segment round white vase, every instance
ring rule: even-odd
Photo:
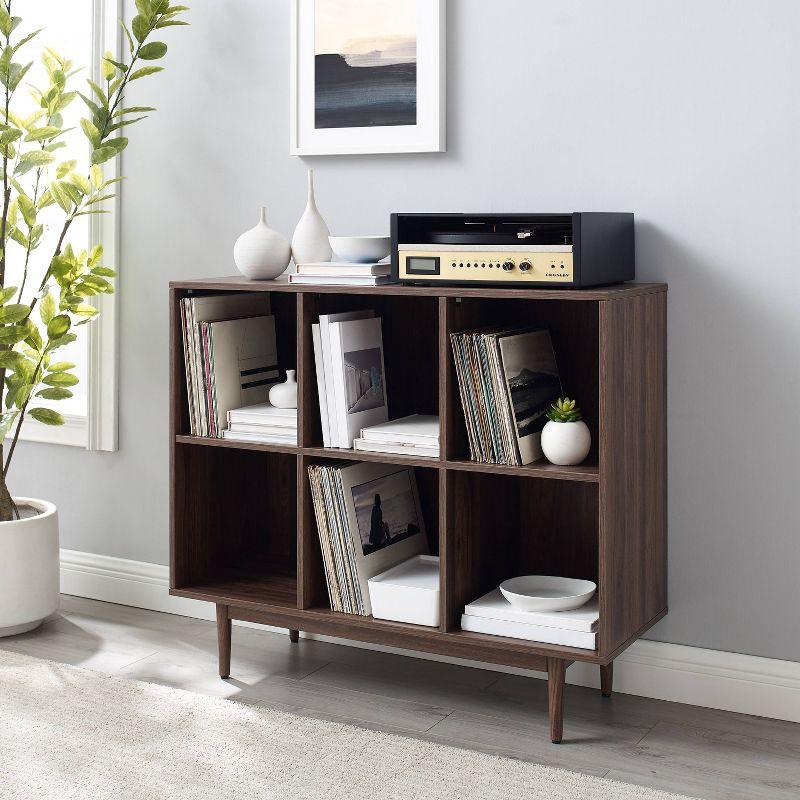
[[[549,420],[545,425],[541,434],[541,447],[546,458],[552,463],[558,465],[577,465],[586,459],[591,447],[591,435],[587,425],[583,421],[567,422],[556,422]]]
[[[59,564],[59,541],[57,511],[54,504],[44,501],[27,498],[13,498],[17,506],[30,506],[40,512],[35,516],[18,520],[0,522],[0,631],[0,637],[11,636],[33,630],[58,609],[60,585]]]
[[[273,385],[269,392],[269,398],[270,404],[278,408],[283,408],[288,409],[297,408],[297,395],[296,370],[286,370],[287,377],[285,382]]]
[[[306,209],[297,225],[292,238],[291,248],[295,264],[302,264],[331,261],[332,251],[328,237],[330,232],[316,205],[313,180],[313,170],[308,170],[308,196]]]
[[[283,273],[288,265],[291,257],[291,246],[284,236],[269,227],[266,218],[266,208],[262,207],[258,224],[238,238],[234,247],[234,259],[237,267],[244,276],[253,280],[268,280],[275,279]]]

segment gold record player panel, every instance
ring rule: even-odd
[[[573,283],[573,255],[571,246],[558,247],[508,246],[502,249],[488,249],[460,247],[438,248],[424,245],[412,248],[398,247],[399,265],[399,279],[406,280],[505,282],[512,283],[526,282],[539,283]]]

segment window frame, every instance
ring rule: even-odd
[[[116,451],[118,447],[118,379],[119,373],[117,291],[111,295],[99,295],[89,300],[100,312],[100,316],[87,326],[87,415],[69,413],[68,404],[58,404],[66,423],[61,426],[46,426],[28,417],[23,424],[19,440],[72,446],[94,451]],[[120,21],[123,11],[122,0],[92,0],[92,62],[90,66],[92,79],[102,85],[102,62],[105,51],[111,51],[116,60],[121,60],[122,47]],[[105,262],[118,268],[120,249],[120,198],[118,190],[116,196],[103,207],[111,213],[90,216],[89,246],[103,245]],[[106,179],[120,176],[120,156],[103,164]]]

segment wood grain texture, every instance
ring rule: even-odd
[[[600,579],[599,586],[600,620],[598,635],[601,655],[610,656],[617,648],[643,629],[665,610],[667,603],[667,540],[666,315],[666,294],[661,293],[601,303],[600,312],[600,501]]]
[[[217,630],[218,644],[218,664],[219,674],[221,678],[225,679],[230,678],[232,625],[227,606],[217,604],[216,609]]]
[[[565,660],[554,658],[547,658],[548,686],[548,705],[550,738],[553,743],[561,743],[563,737],[564,705],[564,692],[566,665]]]
[[[379,644],[550,672],[554,710],[563,705],[563,671],[575,659],[600,665],[604,693],[611,690],[612,659],[666,613],[666,286],[659,284],[631,284],[587,290],[512,289],[401,286],[375,287],[311,287],[230,278],[170,284],[170,578],[172,594],[214,602],[223,612],[219,631],[221,657],[231,618]],[[415,469],[431,552],[440,554],[440,627],[435,629],[331,612],[307,474],[309,464],[344,460],[406,465]],[[586,463],[568,468],[540,462],[522,467],[478,464],[471,461],[449,339],[451,333],[489,325],[508,326],[542,325],[551,330],[565,393],[578,397],[594,439]],[[243,443],[189,436],[179,300],[188,294],[223,291],[271,291],[281,367],[298,369],[298,444],[294,446]],[[389,417],[421,413],[439,414],[441,455],[434,459],[324,448],[311,331],[320,314],[371,308],[382,319]],[[597,651],[583,650],[460,631],[462,607],[513,575],[527,573],[564,574],[598,581],[601,613]],[[561,711],[553,715],[553,739],[560,739]]]
[[[611,697],[613,690],[613,661],[608,664],[600,666],[601,690],[603,697]]]
[[[527,299],[563,299],[575,301],[616,299],[639,296],[645,294],[666,292],[668,285],[661,283],[643,283],[631,282],[612,286],[581,289],[533,289],[517,288],[425,286],[393,284],[374,287],[342,286],[322,286],[289,284],[285,278],[268,281],[252,281],[242,276],[227,276],[223,277],[170,282],[170,288],[200,291],[245,291],[290,292],[301,294],[321,294],[394,296],[399,295],[422,297],[455,297]]]

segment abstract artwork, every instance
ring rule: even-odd
[[[345,153],[419,152],[444,150],[444,122],[442,110],[444,99],[444,0],[295,0],[293,47],[293,107],[291,153],[302,155]]]
[[[349,0],[317,0],[315,6],[315,128],[328,128],[415,125],[417,120],[416,0],[371,0],[364,2]]]

